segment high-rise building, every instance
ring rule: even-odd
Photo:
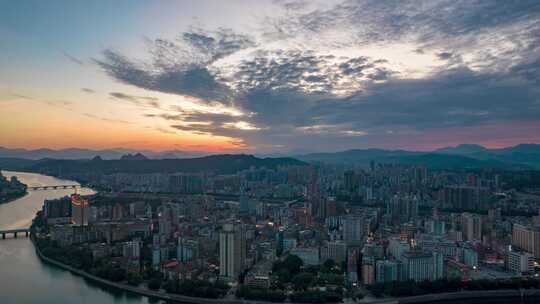
[[[352,192],[353,192],[357,189],[358,185],[358,176],[354,171],[350,170],[345,172],[344,173],[344,185],[346,190]]]
[[[285,248],[284,243],[284,230],[283,228],[279,228],[278,232],[276,234],[276,252],[278,256],[281,256]]]
[[[318,210],[318,215],[319,219],[327,219],[327,217],[335,216],[337,212],[337,204],[334,198],[330,197],[332,198],[322,199],[320,200],[320,204]]]
[[[512,245],[517,248],[530,253],[536,258],[540,258],[540,227],[531,227],[518,224],[514,224],[512,230]]]
[[[337,240],[339,241],[332,241],[327,243],[322,249],[322,254],[321,252],[323,262],[327,260],[328,259],[330,259],[334,261],[339,264],[340,263],[345,261],[347,256],[347,247],[345,243],[346,242],[341,241]]]
[[[347,260],[347,280],[351,283],[357,283],[359,278],[358,277],[358,268],[359,250],[353,248],[348,251]]]
[[[240,212],[245,213],[247,213],[249,210],[249,199],[246,192],[245,187],[243,184],[240,189],[239,206],[239,208]]]
[[[474,209],[487,209],[487,201],[489,197],[489,190],[483,187],[469,186],[447,186],[441,191],[443,191],[442,195],[443,205],[448,208],[452,208],[469,210]]]
[[[511,271],[518,274],[532,272],[534,268],[534,259],[533,255],[527,252],[513,250],[509,250],[507,258],[507,268]]]
[[[197,241],[188,239],[184,237],[178,237],[177,254],[177,259],[182,262],[187,262],[197,258],[198,254],[198,243]]]
[[[358,215],[348,215],[344,218],[343,229],[343,233],[344,241],[349,245],[357,245],[361,244],[364,236],[364,224],[363,217]]]
[[[171,192],[182,193],[188,193],[193,194],[198,193],[202,193],[203,185],[203,177],[199,174],[177,173],[169,176],[169,189]]]
[[[474,268],[478,266],[478,254],[474,249],[469,246],[464,246],[466,247],[461,248],[461,261],[466,265]]]
[[[418,217],[419,199],[415,196],[400,196],[396,195],[387,201],[387,214],[392,221],[393,222],[403,222],[414,221]]]
[[[471,241],[476,240],[481,242],[482,238],[482,220],[480,216],[476,214],[466,213],[461,214],[461,223],[463,235],[466,241]]]
[[[430,281],[440,279],[443,277],[443,255],[437,252],[431,252],[419,250],[412,250],[402,254],[403,270],[403,280],[413,280],[419,282],[419,281],[430,280]]]
[[[161,252],[159,247],[154,247],[152,251],[152,266],[155,268],[153,269],[158,269],[161,261]]]
[[[49,224],[62,223],[68,223],[71,221],[72,211],[72,205],[71,201],[68,196],[60,199],[50,200],[45,200],[43,209],[44,213],[44,216]]]
[[[89,213],[89,206],[87,205],[81,206],[72,204],[71,207],[72,210],[71,215],[72,213],[71,222],[74,224],[79,226],[84,225],[88,225],[88,221],[90,216]]]
[[[399,272],[400,262],[398,261],[384,260],[380,260],[376,262],[376,283],[383,283],[397,281],[399,280]]]
[[[410,240],[414,239],[417,229],[417,228],[414,223],[408,222],[409,223],[402,224],[400,228],[400,238],[401,240],[410,241]]]
[[[431,233],[435,235],[442,235],[446,234],[446,224],[444,221],[437,219],[432,220],[428,221],[428,229],[429,233]]]
[[[246,257],[246,243],[245,232],[242,224],[238,223],[228,223],[224,224],[219,236],[220,262],[220,276],[232,280],[236,280],[238,276],[244,269],[244,265]]]
[[[395,259],[400,260],[402,254],[410,250],[410,246],[408,242],[400,239],[398,238],[390,238],[387,249],[387,253],[394,257]]]
[[[363,256],[362,259],[361,273],[362,275],[362,283],[365,285],[371,285],[375,283],[375,258],[372,256]]]
[[[122,247],[123,251],[123,256],[129,259],[135,259],[135,260],[139,259],[140,255],[141,246],[142,246],[141,242],[137,240],[126,242],[125,242]]]
[[[124,216],[124,208],[122,204],[118,203],[117,203],[113,206],[112,213],[112,219],[115,220],[119,220],[123,218]]]
[[[179,205],[174,203],[166,203],[159,206],[157,210],[158,214],[158,219],[159,233],[164,236],[168,237],[175,231],[177,231],[179,224],[179,218],[180,214]]]

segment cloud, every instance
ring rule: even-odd
[[[249,117],[242,115],[231,115],[231,113],[213,113],[188,110],[183,110],[172,113],[150,114],[145,114],[146,117],[155,118],[159,118],[169,122],[171,127],[177,130],[186,131],[198,134],[221,136],[234,137],[242,136],[244,133],[259,130],[260,128],[251,123],[244,120]]]
[[[397,79],[371,86],[369,94],[359,94],[345,102],[333,103],[320,103],[311,115],[323,117],[329,122],[353,122],[357,128],[371,128],[375,126],[390,126],[394,127],[405,126],[412,129],[421,130],[461,126],[472,126],[516,119],[523,120],[535,120],[540,118],[540,107],[536,106],[539,99],[538,90],[532,86],[524,86],[520,76],[512,74],[496,75],[476,73],[468,69],[456,69],[439,73],[429,78],[416,80],[403,80]]]
[[[308,8],[309,4],[309,2],[304,0],[274,0],[273,2],[279,6],[280,6],[287,10],[298,11]]]
[[[109,95],[113,98],[127,101],[132,103],[138,106],[144,107],[155,108],[159,108],[162,106],[161,105],[158,98],[145,96],[139,96],[131,95],[119,92],[110,92]]]
[[[83,115],[90,118],[102,121],[112,123],[129,124],[133,124],[135,123],[131,122],[125,120],[108,118],[102,117],[94,114],[88,113],[84,113],[81,115]]]
[[[173,41],[163,39],[147,40],[147,46],[152,57],[151,62],[144,64],[138,64],[115,51],[109,49],[103,52],[103,58],[94,60],[107,74],[124,83],[151,90],[195,97],[204,100],[220,101],[225,102],[229,100],[231,93],[228,87],[217,80],[211,67],[216,61],[245,48],[253,47],[256,43],[248,36],[235,33],[228,29],[221,29],[205,32],[200,29],[192,29],[191,31],[182,33],[179,38]]]
[[[385,80],[390,77],[393,72],[387,67],[385,61],[377,61],[365,56],[336,58],[336,56],[325,54],[318,54],[312,51],[289,50],[291,51],[258,51],[252,59],[243,60],[234,67],[228,67],[229,76],[225,72],[219,75],[227,81],[229,85],[241,93],[264,90],[272,90],[293,91],[337,95],[346,95],[359,91],[373,80]]]
[[[81,66],[85,65],[84,61],[83,61],[80,59],[67,53],[68,52],[63,52],[62,54],[68,59],[72,62],[76,64]]]
[[[441,52],[436,54],[439,59],[445,60],[450,59],[453,55],[452,53],[448,52]]]
[[[321,6],[315,2],[297,2],[278,0],[279,14],[264,19],[258,32],[247,35],[223,29],[214,30],[190,29],[173,40],[160,39],[146,40],[150,60],[142,61],[128,58],[118,51],[106,50],[95,62],[110,76],[123,83],[149,90],[192,97],[207,107],[234,107],[240,113],[201,111],[172,108],[145,115],[167,122],[172,128],[180,131],[229,137],[250,146],[262,147],[277,146],[290,149],[308,147],[315,149],[359,147],[407,136],[413,137],[452,128],[472,128],[515,121],[537,121],[540,117],[540,3],[536,1],[378,1],[373,0],[328,2]],[[147,105],[140,97],[110,94],[116,98]]]
[[[91,94],[96,93],[96,91],[92,89],[88,88],[81,88],[81,92],[82,91],[86,93]]]
[[[34,100],[34,98],[26,95],[20,94],[10,94],[11,96],[22,99],[30,100]]]

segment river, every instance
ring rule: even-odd
[[[127,304],[158,303],[151,299],[123,292],[106,289],[91,283],[80,277],[73,275],[69,272],[41,263],[35,252],[32,244],[28,238],[20,237],[16,239],[0,239],[0,304],[38,303],[50,304],[77,303],[104,303],[123,303]],[[41,209],[45,199],[59,198],[71,194],[74,189],[58,189],[60,190],[31,191],[25,196],[6,204],[0,204],[0,229],[8,229],[29,227],[37,211]],[[76,182],[63,180],[38,174],[2,171],[3,175],[7,177],[16,176],[21,182],[30,186],[77,184]],[[91,189],[84,188],[76,191],[81,194],[93,194]]]

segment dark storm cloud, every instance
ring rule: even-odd
[[[438,74],[431,78],[418,80],[392,80],[382,84],[374,85],[370,88],[370,94],[364,95],[360,94],[350,99],[346,102],[321,103],[309,114],[314,116],[325,117],[325,123],[334,123],[346,121],[355,121],[355,126],[359,128],[370,128],[374,126],[386,126],[390,128],[398,126],[410,126],[420,130],[425,129],[462,126],[470,126],[514,119],[527,120],[540,119],[539,97],[538,90],[532,86],[523,86],[517,75],[510,74],[502,75],[492,75],[478,74],[466,69],[457,69]]]
[[[358,145],[352,137],[364,138],[368,143],[372,139],[390,138],[394,134],[456,127],[479,126],[492,123],[515,121],[537,121],[540,117],[540,1],[363,1],[345,1],[329,9],[312,9],[302,4],[298,11],[287,8],[295,5],[290,1],[280,1],[289,13],[285,16],[268,20],[265,38],[298,40],[307,38],[306,45],[315,42],[325,45],[361,46],[371,44],[391,45],[396,41],[411,45],[414,53],[433,56],[441,65],[420,78],[407,77],[406,71],[396,69],[389,59],[363,55],[361,51],[347,57],[338,57],[304,47],[278,50],[258,46],[239,60],[224,67],[215,63],[220,59],[255,46],[253,38],[226,30],[211,31],[193,30],[182,34],[174,41],[158,39],[148,42],[152,60],[142,63],[128,59],[120,53],[108,50],[96,62],[112,77],[127,84],[146,89],[189,96],[236,107],[249,114],[239,117],[233,115],[178,111],[162,114],[146,114],[167,121],[177,130],[234,137],[256,146],[264,146],[270,143],[293,147],[305,145],[312,147],[342,147]],[[331,39],[335,32],[348,32],[353,39],[347,40]],[[240,122],[254,127],[250,129],[237,127]]]

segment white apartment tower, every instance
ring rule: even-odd
[[[229,223],[224,224],[219,236],[220,264],[220,276],[232,280],[236,280],[239,274],[244,270],[246,255],[246,243],[245,232],[242,224],[238,223]]]

